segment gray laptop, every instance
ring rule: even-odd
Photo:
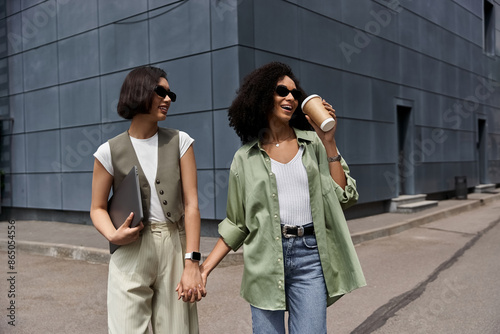
[[[124,222],[131,212],[135,213],[133,219],[130,225],[131,228],[139,225],[143,218],[143,212],[140,189],[138,169],[137,166],[133,166],[129,173],[122,181],[117,189],[113,189],[113,195],[108,202],[108,212],[113,224],[117,230]],[[110,243],[110,253],[112,254],[120,246]]]

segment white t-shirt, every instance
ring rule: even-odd
[[[158,132],[153,136],[146,139],[138,139],[130,137],[133,146],[141,167],[145,175],[152,190],[156,189],[154,183],[156,175],[158,163]],[[114,176],[114,172],[112,164],[109,142],[104,142],[97,150],[94,154],[94,156],[104,167],[110,175]],[[165,221],[165,219],[161,204],[156,191],[151,191],[151,196],[149,218],[152,221]],[[180,154],[179,159],[182,157],[194,141],[188,134],[182,131],[179,131],[179,144]]]

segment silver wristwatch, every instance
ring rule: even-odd
[[[328,162],[332,162],[341,161],[341,156],[340,154],[334,157],[327,157]]]
[[[185,254],[185,259],[189,259],[193,261],[200,261],[201,259],[201,253],[197,252],[190,252]]]

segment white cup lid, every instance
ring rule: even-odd
[[[311,94],[313,95],[309,95],[302,103],[301,106],[302,110],[304,106],[310,99],[317,97],[321,97],[320,96],[316,94]]]
[[[325,132],[326,132],[330,130],[334,127],[335,124],[335,120],[332,118],[328,118],[321,124],[320,128]]]

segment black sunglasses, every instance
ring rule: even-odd
[[[286,86],[282,85],[278,85],[275,90],[277,94],[281,97],[287,97],[290,92],[296,101],[300,99],[302,95],[301,91],[294,89],[290,91]]]
[[[159,86],[155,86],[154,91],[156,94],[163,98],[164,98],[168,95],[172,102],[175,102],[176,100],[176,94],[173,92],[164,88],[163,86],[157,85]]]

